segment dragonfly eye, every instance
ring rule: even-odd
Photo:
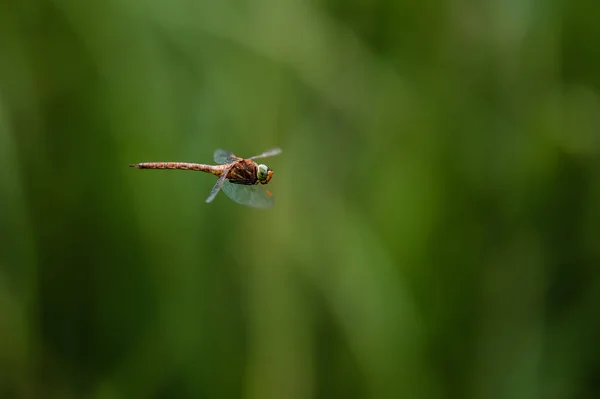
[[[266,165],[262,164],[260,164],[259,166],[258,164],[257,174],[257,178],[259,181],[263,181],[267,179],[268,175],[269,169]]]

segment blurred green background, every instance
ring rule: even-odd
[[[239,398],[262,399],[346,398],[596,398],[600,396],[600,41],[599,1],[469,1],[315,0],[143,1],[5,0],[0,3],[0,398]],[[276,172],[269,186],[276,196],[276,206],[267,212],[237,205],[221,193],[211,205],[204,202],[215,180],[213,176],[184,171],[138,171],[126,165],[144,161],[212,162],[213,150],[223,147],[247,158],[277,145],[285,152],[265,162]]]

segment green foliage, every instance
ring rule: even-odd
[[[61,1],[11,0],[0,3],[0,397],[13,398],[443,398],[592,398],[598,396],[600,313],[600,52],[600,2],[323,1]],[[142,161],[182,161],[210,163],[216,147],[251,156],[280,145],[284,154],[265,161],[275,173],[268,187],[276,197],[275,209],[264,211],[238,206],[221,193],[212,204],[203,203],[215,181],[211,175],[179,171],[140,171],[127,166]]]

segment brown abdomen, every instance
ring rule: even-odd
[[[179,162],[143,162],[145,163],[132,164],[129,166],[139,169],[171,169],[188,170],[201,171],[214,174],[219,175],[223,172],[220,168],[209,165],[199,164],[195,163]]]

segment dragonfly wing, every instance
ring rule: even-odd
[[[227,172],[230,170],[226,170],[219,178],[211,190],[211,191],[206,201],[208,203],[212,202],[226,181]]]
[[[281,148],[274,148],[269,150],[268,150],[258,155],[251,157],[252,160],[262,158],[274,156],[279,154],[283,151],[282,150]]]
[[[260,208],[267,209],[272,207],[274,203],[274,199],[271,193],[258,185],[246,185],[231,183],[228,179],[222,184],[222,189],[229,198],[239,204]]]
[[[217,149],[214,153],[214,161],[218,164],[228,164],[236,161],[240,159],[239,158],[229,151],[221,149]]]

